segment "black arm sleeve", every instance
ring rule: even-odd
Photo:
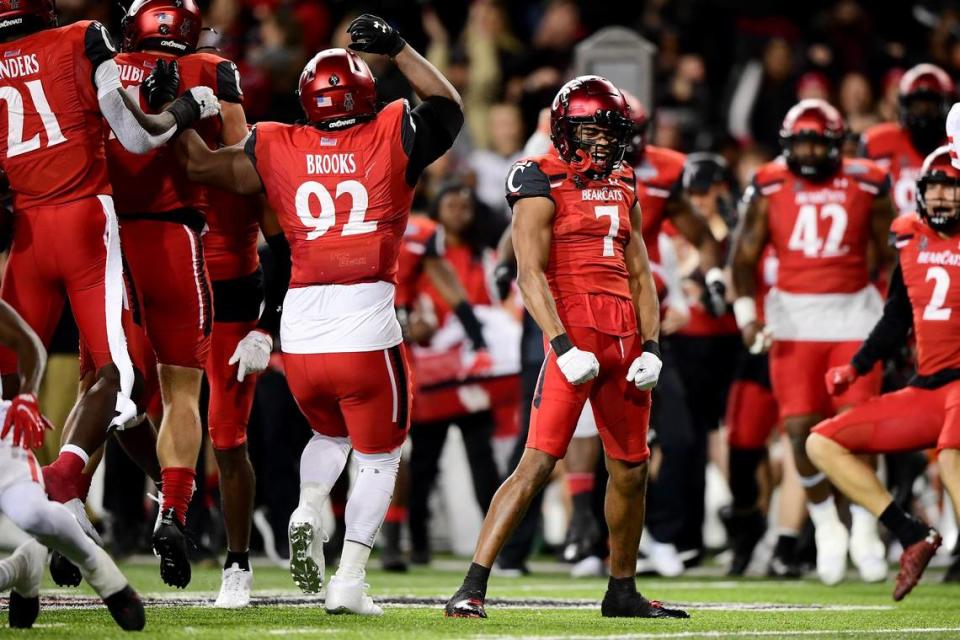
[[[518,200],[529,197],[546,197],[552,199],[551,193],[550,178],[541,169],[537,163],[531,160],[522,160],[515,163],[508,172],[505,184],[505,195],[508,205],[512,208]]]
[[[265,303],[264,310],[258,322],[257,327],[274,335],[279,332],[283,300],[289,286],[292,266],[290,249],[286,239],[282,232],[266,238],[267,243],[271,251],[273,265],[268,274],[268,278],[265,284]]]
[[[461,323],[467,336],[475,349],[486,349],[487,347],[482,332],[482,327],[474,312],[470,303],[465,300],[459,303],[454,309],[455,314]]]
[[[882,316],[858,351],[852,358],[851,363],[858,374],[863,375],[870,371],[875,363],[893,355],[899,347],[903,345],[912,326],[912,308],[904,282],[901,268],[898,264],[892,274],[887,298]]]
[[[243,94],[240,85],[240,77],[236,65],[230,61],[225,60],[218,63],[216,69],[216,95],[219,100],[234,103],[243,103]]]
[[[409,159],[405,177],[407,185],[414,186],[425,168],[445,153],[452,145],[464,123],[464,113],[457,103],[446,98],[431,95],[405,116],[401,131],[403,145]]]

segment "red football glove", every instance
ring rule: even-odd
[[[858,374],[852,365],[848,364],[842,366],[830,368],[825,377],[826,386],[829,394],[833,396],[839,396],[846,392],[851,384],[858,378]]]
[[[7,411],[2,430],[0,434],[0,439],[6,438],[9,432],[13,429],[12,444],[27,450],[38,448],[43,445],[45,432],[52,429],[51,423],[44,417],[40,411],[37,398],[34,394],[21,394],[12,399]]]
[[[493,369],[493,361],[491,356],[486,349],[479,349],[474,352],[472,361],[462,373],[461,377],[466,378],[488,374]]]

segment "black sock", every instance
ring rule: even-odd
[[[474,562],[470,566],[463,582],[463,586],[466,590],[479,592],[483,598],[486,594],[487,584],[491,570],[489,567],[484,567]]]
[[[740,512],[756,508],[759,495],[759,488],[757,478],[757,468],[766,455],[766,448],[752,449],[731,448],[729,452],[730,487],[733,498],[733,507],[735,512]]]
[[[905,548],[925,538],[930,528],[922,522],[909,515],[894,502],[891,502],[881,514],[879,518],[880,522],[897,537],[901,544]]]
[[[617,578],[610,576],[608,583],[608,592],[618,595],[628,595],[636,592],[636,583],[634,577]]]
[[[774,552],[774,556],[788,562],[792,562],[795,558],[798,539],[797,534],[780,534],[777,539]]]
[[[593,507],[593,491],[587,491],[572,495],[573,510],[575,514],[591,514]]]
[[[240,552],[228,551],[224,565],[224,569],[229,569],[233,564],[237,564],[239,568],[245,571],[250,571],[249,558],[249,551]]]

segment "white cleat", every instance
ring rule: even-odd
[[[886,552],[885,546],[878,536],[875,527],[872,531],[862,529],[851,532],[849,547],[849,554],[852,561],[858,570],[862,580],[867,583],[874,583],[886,580],[888,573],[888,567],[885,556]]]
[[[664,577],[676,577],[682,575],[685,570],[685,566],[675,546],[670,543],[663,543],[651,540],[647,550],[648,559],[654,571]]]
[[[822,583],[829,586],[835,585],[842,581],[846,572],[846,561],[849,544],[849,534],[845,526],[838,519],[817,526],[815,530],[815,539],[817,551],[817,573]]]
[[[223,570],[220,592],[214,604],[216,608],[234,609],[248,607],[250,600],[253,578],[252,568],[248,570],[241,569],[237,563],[233,563],[229,568]]]
[[[334,575],[327,586],[325,604],[326,611],[330,614],[339,614],[350,613],[369,616],[379,616],[383,614],[382,608],[375,604],[367,592],[369,585],[365,584],[362,578],[358,579],[347,579]]]
[[[103,541],[100,535],[89,519],[86,511],[84,502],[78,498],[74,498],[63,504],[67,508],[77,521],[84,533],[88,536],[99,546],[103,547]]]
[[[327,539],[322,527],[321,516],[317,511],[306,505],[301,505],[291,514],[288,530],[290,553],[290,571],[295,583],[305,593],[319,593],[324,584],[325,560],[323,552],[323,544]]]
[[[38,596],[47,556],[47,549],[33,538],[18,547],[9,558],[9,562],[14,564],[16,577],[10,589],[25,598],[34,598]]]

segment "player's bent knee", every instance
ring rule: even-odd
[[[96,377],[97,379],[90,391],[105,389],[115,392],[119,391],[121,382],[120,372],[115,364],[111,363],[100,368],[97,372]]]
[[[384,473],[396,475],[399,468],[402,448],[399,447],[389,452],[383,453],[362,453],[358,451],[354,451],[354,455],[358,469],[362,474],[365,470],[369,469],[377,473]]]
[[[841,445],[828,437],[822,434],[814,432],[810,434],[805,443],[805,450],[809,459],[819,468],[823,468],[835,454],[845,450]]]

